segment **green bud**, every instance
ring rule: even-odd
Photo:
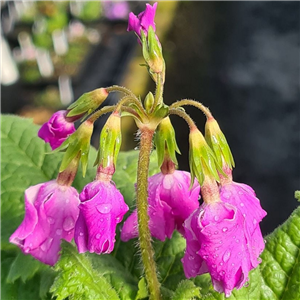
[[[96,165],[100,166],[102,170],[112,174],[114,173],[116,163],[118,155],[121,145],[122,138],[121,131],[121,118],[118,112],[115,112],[111,114],[103,128],[101,132],[100,139],[100,144],[97,157],[95,162],[95,166]]]
[[[88,157],[90,146],[90,142],[93,131],[93,123],[89,121],[85,121],[85,122],[81,124],[77,130],[65,140],[61,146],[54,151],[66,151],[63,158],[59,171],[60,172],[66,170],[69,165],[76,156],[80,156],[81,165],[82,169],[83,177],[84,177],[86,172],[88,161]]]
[[[190,147],[189,156],[189,160],[191,175],[191,185],[193,184],[195,176],[197,178],[200,185],[202,185],[206,176],[212,177],[219,182],[219,178],[218,171],[222,172],[222,171],[216,160],[214,153],[206,142],[201,132],[196,128],[192,128],[190,132],[189,139]]]
[[[80,116],[85,115],[83,114],[88,115],[97,109],[106,99],[108,95],[108,92],[103,88],[99,88],[84,94],[76,101],[68,107],[68,111],[67,117]]]
[[[154,102],[154,97],[152,93],[150,91],[146,96],[144,102],[144,106],[147,112],[150,112],[153,106]]]
[[[231,170],[234,166],[235,166],[233,157],[230,149],[226,139],[219,126],[217,122],[214,118],[210,118],[206,121],[205,128],[205,138],[209,146],[210,146],[214,153],[216,158],[219,165],[222,166],[224,162],[228,165]]]
[[[175,165],[179,165],[178,164],[176,156],[176,152],[180,154],[180,151],[176,142],[175,133],[175,131],[172,125],[169,117],[165,117],[160,123],[156,132],[154,141],[155,141],[157,155],[158,161],[158,166],[161,167],[165,158],[170,158]]]

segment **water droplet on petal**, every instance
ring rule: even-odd
[[[226,272],[223,270],[220,272],[221,277],[222,276],[224,276]]]
[[[241,202],[240,205],[242,208],[244,205],[244,203]]]
[[[218,231],[215,231],[214,234],[217,235],[218,233]]]
[[[56,232],[57,235],[61,235],[62,233],[62,229],[57,229]]]
[[[48,217],[47,220],[49,224],[54,224],[54,219],[52,217]]]
[[[241,241],[238,239],[236,239],[236,243],[239,243]]]
[[[106,214],[110,212],[112,208],[112,205],[109,203],[106,203],[102,204],[97,205],[97,207],[96,207],[99,212],[103,214]]]
[[[219,220],[219,216],[216,215],[214,218],[215,221],[218,221]]]
[[[246,214],[244,212],[243,216],[246,217]]]
[[[214,268],[216,268],[216,265],[214,264],[211,266]]]
[[[203,244],[203,247],[206,248],[207,246],[207,244]]]
[[[96,239],[99,239],[101,236],[99,233],[96,235]]]
[[[40,246],[41,250],[45,252],[48,251],[52,244],[53,239],[51,238],[49,238]]]
[[[208,259],[209,256],[207,255],[203,255],[203,259]]]
[[[231,196],[231,192],[225,192],[224,194],[223,192],[223,197],[227,199],[229,199]]]
[[[178,183],[178,186],[181,190],[182,188],[182,184],[180,183]]]
[[[233,239],[237,238],[235,237],[237,236],[233,236]]]
[[[215,251],[218,251],[220,249],[217,247],[216,246]]]
[[[213,256],[214,259],[218,257],[218,254],[216,254],[214,255]]]
[[[230,265],[234,266],[236,264],[233,263]]]
[[[226,227],[225,227],[221,230],[224,232],[225,232],[229,229]]]
[[[266,240],[265,238],[264,241],[265,245],[267,241]]]
[[[79,235],[82,236],[85,234],[82,232],[80,232]]]
[[[28,247],[26,248],[24,248],[24,252],[27,253],[32,249]]]
[[[262,259],[260,257],[257,259],[258,263],[261,263],[262,261]]]
[[[231,254],[229,250],[228,250],[224,253],[223,257],[223,261],[226,262],[229,260]]]
[[[257,221],[254,217],[253,224],[256,225],[257,223]]]
[[[223,265],[223,261],[222,263],[221,261],[219,265],[222,266]]]
[[[189,256],[189,260],[194,260],[194,256],[190,255],[192,256]]]
[[[63,228],[65,231],[69,231],[74,228],[75,224],[74,219],[72,217],[68,217],[64,220],[63,224]]]
[[[101,217],[100,222],[103,222],[103,218],[102,219]]]
[[[237,192],[241,195],[243,195],[243,192],[241,191]]]
[[[248,287],[249,286],[249,282],[247,280],[243,286],[244,287]]]

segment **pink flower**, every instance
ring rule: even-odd
[[[66,115],[67,111],[63,110],[59,111],[58,111],[53,114],[49,121],[44,124],[43,124],[38,133],[38,136],[42,139],[47,143],[49,143],[52,149],[53,150],[59,147],[67,138],[71,134],[76,131],[76,130],[73,123],[66,120]]]
[[[172,234],[175,229],[182,233],[184,232],[183,223],[188,216],[199,206],[198,198],[199,198],[200,187],[197,181],[196,181],[191,189],[189,189],[190,183],[190,175],[188,172],[180,171],[175,171],[171,174],[165,174],[159,173],[153,176],[148,179],[148,203],[149,201],[148,214],[150,217],[149,225],[152,236],[160,240],[164,241],[166,237],[171,238]],[[124,223],[121,233],[121,240],[127,241],[138,236],[137,219],[137,211],[135,210]]]
[[[74,235],[74,228],[79,212],[78,206],[79,204],[79,199],[77,191],[72,187],[58,185],[55,180],[48,182],[36,185],[29,188],[25,191],[25,217],[22,223],[10,237],[10,242],[16,244],[26,254],[30,254],[37,259],[46,264],[53,265],[57,262],[59,255],[61,238],[69,242],[71,241]]]
[[[245,229],[250,234],[249,246],[251,258],[251,263],[254,268],[259,264],[258,256],[261,254],[265,246],[264,242],[260,228],[259,223],[267,214],[262,208],[259,200],[256,196],[254,190],[249,186],[245,184],[242,184],[231,181],[221,186],[220,191],[221,197],[223,201],[237,207],[240,212],[241,212],[245,219]]]
[[[78,248],[79,254],[88,251],[92,253],[94,252],[98,254],[105,253],[109,253],[113,251],[116,231],[116,225],[121,222],[123,217],[129,208],[124,201],[123,197],[114,184],[109,181],[105,181],[95,180],[84,187],[84,188],[80,195],[81,204],[79,205],[80,211],[79,217],[75,227],[75,242]]]
[[[201,205],[185,222],[185,235],[187,242],[187,248],[183,259],[182,260],[185,274],[187,278],[194,277],[209,272],[211,276],[214,289],[219,292],[224,292],[227,298],[231,293],[234,288],[241,288],[248,279],[248,272],[255,267],[251,264],[251,257],[249,244],[251,241],[251,236],[249,235],[245,225],[245,219],[242,214],[235,206],[222,202],[213,202],[215,203]]]
[[[117,1],[119,2],[113,1],[105,1],[102,3],[104,10],[105,15],[109,20],[123,19],[127,18],[129,10],[129,6],[127,1]]]
[[[153,6],[149,5],[147,2],[145,11],[141,12],[138,16],[134,15],[132,12],[129,14],[129,18],[127,31],[135,31],[138,36],[141,37],[141,31],[142,29],[147,37],[147,35],[149,26],[153,26],[152,27],[155,32],[156,29],[154,21],[157,5],[155,2]]]

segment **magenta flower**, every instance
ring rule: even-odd
[[[46,264],[53,265],[57,262],[59,255],[61,238],[69,242],[71,241],[74,235],[74,226],[79,214],[79,199],[77,191],[72,187],[60,185],[54,180],[48,182],[36,185],[29,188],[25,191],[25,216],[23,222],[11,236],[9,241],[17,245],[26,254],[30,254],[37,259]]]
[[[40,129],[37,135],[47,143],[49,143],[52,149],[53,150],[59,147],[67,138],[71,134],[76,131],[76,130],[73,123],[72,122],[68,122],[66,118],[67,111],[63,110],[54,113],[48,122],[44,123]]]
[[[123,197],[114,184],[109,181],[104,181],[96,180],[86,185],[80,195],[81,204],[79,205],[80,211],[79,217],[75,227],[75,242],[78,248],[79,254],[88,251],[92,253],[94,252],[98,254],[105,253],[109,253],[113,251],[116,231],[116,225],[122,221],[123,217],[129,208],[124,201]]]
[[[155,2],[153,6],[149,5],[147,2],[145,11],[141,12],[138,16],[134,15],[132,12],[129,14],[129,18],[127,31],[135,31],[138,36],[141,37],[141,31],[142,29],[147,37],[149,26],[153,26],[152,27],[155,32],[156,29],[154,21],[157,5]]]
[[[241,212],[234,206],[223,202],[213,202],[215,203],[201,205],[185,222],[185,235],[187,242],[187,248],[183,259],[182,260],[185,274],[187,278],[194,277],[209,272],[211,276],[214,289],[219,292],[224,292],[227,298],[231,293],[234,288],[241,288],[248,279],[248,272],[255,267],[251,264],[251,256],[249,246],[252,237],[249,235],[245,225],[245,219]]]
[[[123,19],[127,18],[129,10],[129,6],[127,1],[117,1],[119,2],[113,1],[104,1],[102,4],[104,9],[104,13],[107,18],[111,20],[122,19]]]
[[[198,199],[199,197],[200,187],[196,179],[193,188],[189,189],[190,183],[190,175],[188,172],[180,171],[175,171],[171,174],[165,174],[159,173],[148,178],[148,203],[149,201],[148,214],[150,217],[149,225],[152,236],[160,240],[164,241],[166,237],[171,238],[172,234],[175,229],[182,233],[184,232],[183,223],[188,217],[199,205]],[[121,233],[121,240],[127,241],[138,236],[137,219],[137,212],[135,210],[124,223]]]
[[[249,244],[251,259],[251,263],[254,268],[259,264],[258,256],[261,254],[265,246],[259,224],[261,221],[267,214],[262,208],[259,200],[256,196],[254,190],[249,186],[245,184],[242,184],[231,181],[220,187],[220,191],[221,197],[223,201],[237,207],[240,212],[241,212],[245,219],[245,228],[248,232],[250,236]]]

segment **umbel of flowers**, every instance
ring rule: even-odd
[[[150,91],[143,101],[126,88],[118,86],[100,88],[83,95],[65,111],[56,112],[49,121],[41,127],[38,135],[56,151],[65,151],[56,180],[29,187],[25,192],[25,216],[23,221],[10,238],[10,241],[20,247],[22,251],[49,265],[54,265],[59,258],[60,244],[62,238],[69,242],[74,239],[80,253],[88,251],[103,254],[113,252],[117,225],[121,222],[128,209],[122,195],[111,180],[115,170],[119,167],[116,163],[121,143],[121,120],[124,115],[133,117],[139,129],[140,135],[140,146],[137,173],[136,194],[136,208],[123,224],[120,238],[124,241],[137,237],[149,293],[151,299],[161,299],[160,284],[158,279],[151,240],[151,236],[163,241],[167,238],[171,238],[174,230],[179,231],[186,240],[186,250],[182,260],[184,272],[187,278],[193,277],[206,273],[210,273],[215,290],[228,296],[234,288],[241,288],[248,279],[249,271],[257,266],[260,261],[259,256],[265,247],[259,225],[266,213],[261,207],[253,189],[247,185],[234,182],[232,176],[234,161],[226,139],[208,108],[198,102],[187,99],[179,100],[168,107],[163,101],[163,89],[165,78],[165,64],[162,52],[162,47],[156,34],[154,20],[157,3],[152,6],[146,3],[146,9],[136,17],[132,12],[129,17],[128,31],[134,30],[141,46],[147,69],[156,86],[154,96]],[[97,168],[94,181],[86,185],[80,194],[71,186],[80,163],[84,176],[86,172],[91,138],[94,122],[105,113],[111,113],[101,132],[99,149],[95,164]],[[170,119],[174,114],[182,118],[188,123],[190,150],[189,157],[190,173],[177,170],[176,152],[180,153],[175,137],[175,132]],[[204,136],[182,107],[186,105],[190,105],[202,111],[207,116]],[[158,165],[162,171],[148,179],[149,157],[154,143],[156,149]],[[117,104],[97,109],[103,104],[110,92],[119,92],[124,95]],[[82,119],[81,125],[76,131],[73,122]],[[199,200],[200,190],[203,202],[200,206]]]

